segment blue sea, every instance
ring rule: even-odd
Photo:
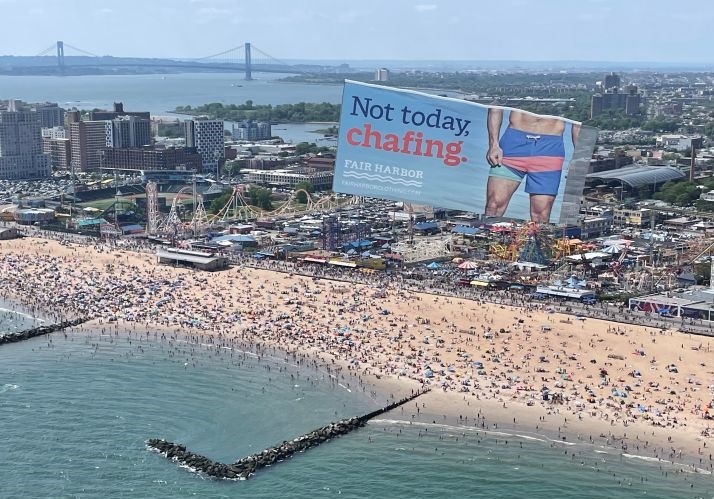
[[[15,332],[42,325],[45,323],[43,318],[37,316],[32,311],[11,301],[0,298],[0,334]]]
[[[370,412],[383,402],[348,379],[334,380],[325,372],[278,353],[257,358],[250,353],[209,346],[161,341],[160,335],[139,338],[126,333],[76,332],[0,346],[0,498],[382,498],[633,498],[686,498],[714,496],[714,478],[683,472],[656,463],[622,457],[615,452],[575,446],[552,446],[547,442],[485,433],[473,428],[444,425],[412,425],[399,421],[399,411],[370,423],[367,427],[261,471],[248,481],[218,481],[195,474],[146,449],[145,440],[154,436],[185,444],[189,449],[218,460],[231,461],[287,439],[293,438],[335,419]]]

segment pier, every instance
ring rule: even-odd
[[[79,318],[73,320],[65,321],[51,325],[41,326],[22,331],[2,334],[0,334],[0,345],[18,342],[45,335],[79,325],[91,319],[87,318]]]
[[[312,431],[295,439],[281,443],[257,453],[238,460],[230,464],[221,463],[201,455],[188,451],[184,445],[153,438],[145,442],[148,448],[159,453],[181,465],[185,466],[195,472],[219,479],[236,480],[244,480],[250,478],[254,473],[262,468],[278,463],[290,457],[297,452],[302,452],[337,437],[347,434],[364,426],[369,420],[394,409],[417,398],[430,390],[417,391],[416,393],[382,408],[362,416],[343,419]]]

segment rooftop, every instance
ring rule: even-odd
[[[595,179],[606,181],[618,181],[628,185],[631,187],[636,188],[657,183],[661,184],[667,181],[673,180],[677,180],[685,178],[685,174],[673,167],[656,167],[634,166],[630,166],[620,169],[588,174],[586,177],[588,180]]]
[[[200,256],[190,253],[199,253],[197,252],[177,252],[158,250],[156,254],[157,257],[165,259],[204,265],[210,264],[215,261],[223,259],[223,257],[209,256]]]

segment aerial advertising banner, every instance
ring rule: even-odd
[[[535,114],[505,107],[487,106],[462,100],[346,80],[344,86],[333,191],[461,210],[480,214],[560,224],[576,224],[587,170],[597,134],[597,130],[563,118]]]

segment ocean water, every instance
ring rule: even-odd
[[[150,340],[99,334],[78,333],[65,336],[61,334],[0,347],[0,498],[326,498],[412,498],[417,497],[440,498],[565,498],[606,497],[610,499],[641,497],[672,498],[713,497],[714,478],[676,471],[673,467],[622,456],[612,451],[565,446],[535,439],[488,433],[468,427],[400,423],[400,410],[372,422],[365,428],[296,456],[243,482],[215,481],[190,472],[145,448],[145,439],[159,437],[186,444],[190,450],[227,462],[307,432],[332,420],[373,410],[378,402],[352,382],[343,379],[338,385],[327,374],[278,356],[260,359],[229,350]]]
[[[154,115],[164,115],[180,106],[190,105],[194,106],[213,102],[241,104],[250,99],[256,104],[290,104],[300,102],[321,102],[340,103],[342,94],[342,85],[287,83],[277,81],[286,75],[254,73],[254,80],[244,81],[241,74],[221,73],[181,73],[177,74],[65,76],[0,76],[0,99],[17,99],[29,102],[56,101],[61,107],[85,109],[111,109],[112,103],[122,101],[126,111],[149,111]]]
[[[24,330],[44,324],[44,319],[35,315],[29,310],[10,301],[5,300],[0,297],[0,335],[7,333],[15,332]]]

